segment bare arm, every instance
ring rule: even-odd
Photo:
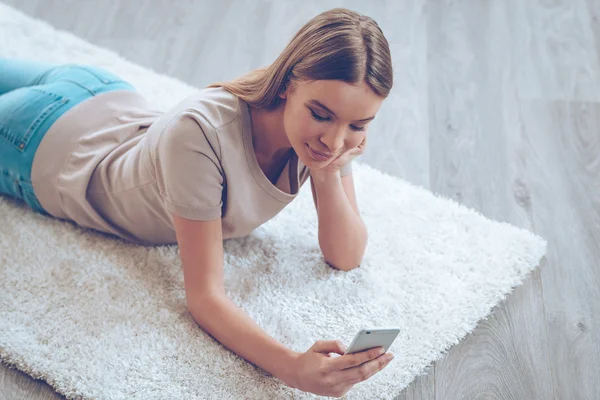
[[[356,203],[352,178],[352,174],[342,177],[338,174],[324,175],[312,172],[311,177],[311,186],[318,217],[318,236],[320,247],[327,262],[335,268],[346,271],[356,268],[361,262],[365,252],[368,239],[368,234],[366,226],[360,216]]]
[[[293,374],[293,360],[301,354],[289,349],[271,337],[263,330],[240,308],[226,296],[214,296],[203,299],[201,304],[191,305],[190,310],[197,323],[212,336],[226,347],[253,364],[261,368],[291,386],[290,378]]]
[[[331,340],[325,341],[319,340],[309,349],[303,353],[294,352],[273,339],[256,324],[246,313],[227,297],[223,284],[223,254],[221,220],[202,221],[190,220],[173,215],[174,223],[183,264],[186,298],[188,309],[200,327],[225,346],[249,362],[258,366],[291,387],[321,395],[341,397],[356,383],[365,380],[384,367],[384,360],[380,358],[373,351],[344,355],[345,347],[340,341]],[[343,356],[334,358],[328,356],[332,351]]]
[[[227,348],[276,377],[289,386],[294,387],[290,380],[293,376],[293,361],[300,353],[295,352],[276,341],[263,330],[240,308],[226,295],[223,280],[223,249],[221,225],[221,219],[209,221],[198,221],[186,219],[173,214],[173,218],[183,267],[187,306],[192,316],[199,326]]]

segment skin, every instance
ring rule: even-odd
[[[251,112],[254,148],[259,162],[267,168],[284,164],[289,150],[293,148],[302,163],[311,169],[311,173],[316,172],[330,173],[340,169],[345,164],[364,150],[369,121],[359,121],[375,116],[384,99],[378,96],[363,82],[355,85],[335,80],[320,80],[316,81],[298,81],[281,94],[282,101],[276,109],[271,110],[251,108]],[[306,142],[314,149],[323,153],[334,153],[333,157],[326,161],[315,161],[306,147]],[[312,99],[318,100],[336,115],[336,118],[320,107],[306,103]],[[312,113],[316,113],[316,118],[326,118],[322,121],[316,120]]]
[[[321,189],[329,187],[331,176],[352,159],[364,151],[369,121],[359,121],[375,116],[384,99],[378,96],[364,83],[354,85],[334,80],[300,81],[281,94],[281,104],[274,110],[250,108],[252,123],[254,149],[264,171],[275,165],[275,169],[285,163],[290,149],[294,150],[301,162],[310,169],[312,178]],[[375,349],[355,354],[344,355],[345,347],[340,341],[318,341],[309,351],[299,354],[293,363],[296,372],[290,374],[288,385],[304,391],[330,396],[340,397],[350,390],[354,384],[367,379],[388,365],[391,358],[379,355]],[[334,154],[328,161],[314,161],[306,147],[306,143],[318,151]],[[351,202],[357,211],[353,193],[352,178],[350,174],[341,180],[347,194],[352,191]],[[316,105],[306,103],[312,99],[317,100],[325,105],[335,116]],[[338,353],[342,357],[330,358],[330,352]],[[331,185],[339,191],[341,185]],[[332,191],[321,191],[328,196]],[[325,211],[322,215],[334,215]]]

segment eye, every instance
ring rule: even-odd
[[[309,109],[311,112],[312,116],[315,120],[320,121],[320,122],[329,120],[330,119],[326,117],[322,117],[317,114],[311,109],[309,107]],[[354,131],[364,131],[366,128],[366,126],[361,127],[351,126],[351,129]]]
[[[310,110],[312,115],[315,120],[320,121],[325,121],[329,119],[325,117],[322,117],[317,114],[311,109]]]

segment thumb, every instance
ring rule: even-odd
[[[342,355],[346,352],[346,346],[339,340],[318,340],[313,346],[313,350],[316,352],[328,354],[329,353],[336,353]]]

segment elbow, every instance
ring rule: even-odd
[[[331,262],[327,260],[324,261],[331,267],[338,270],[346,272],[350,271],[359,267],[360,267],[360,263],[356,264],[336,264]]]
[[[348,246],[339,246],[335,249],[339,250],[336,252],[330,248],[325,247],[321,244],[321,252],[326,263],[333,268],[343,271],[349,271],[357,268],[361,265],[365,252],[368,239],[366,229],[365,229],[362,243],[365,245],[354,246],[355,251],[348,251]]]
[[[331,255],[326,256],[323,251],[324,261],[331,267],[338,270],[345,271],[350,271],[360,267],[363,258],[364,250],[361,253],[352,255],[347,253],[342,256],[335,257],[331,257]]]
[[[347,272],[349,271],[357,268],[360,267],[360,264],[356,265],[354,265],[348,268],[346,268],[343,270]]]

